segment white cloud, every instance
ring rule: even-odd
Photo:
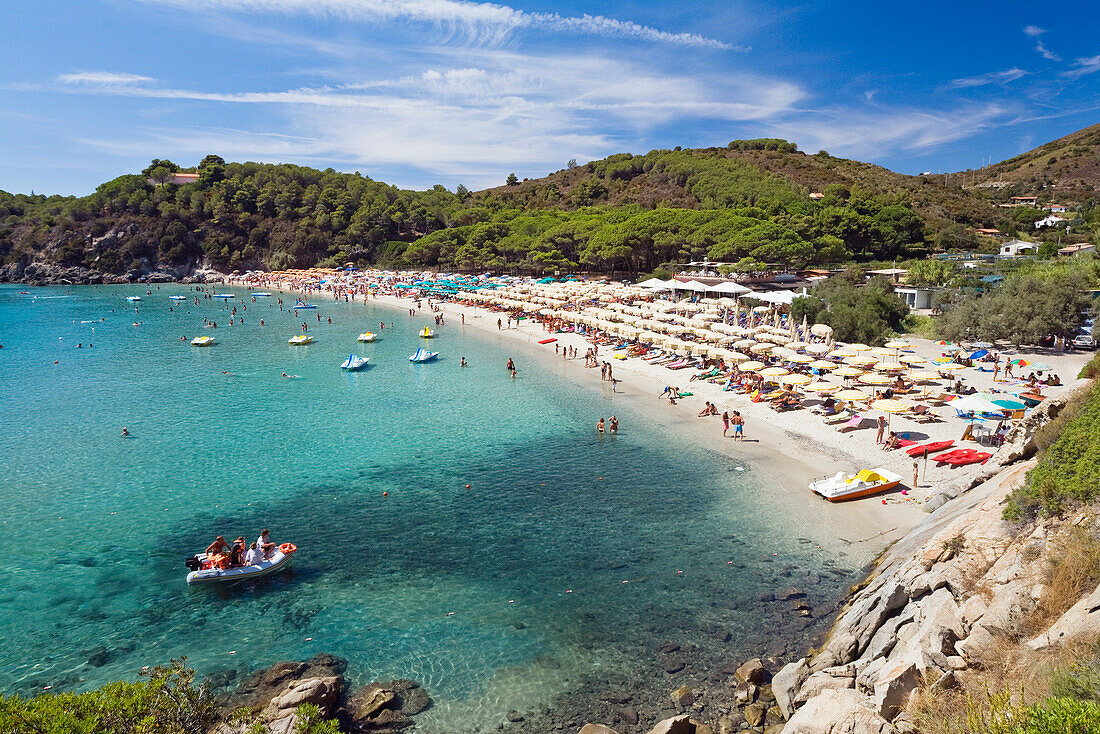
[[[1074,68],[1064,72],[1064,76],[1071,79],[1076,79],[1080,77],[1100,71],[1100,55],[1090,57],[1078,58],[1075,62]]]
[[[822,110],[809,110],[763,125],[768,133],[794,141],[805,151],[828,150],[831,154],[867,160],[903,150],[922,151],[968,137],[997,124],[1006,118],[1010,110],[999,104],[970,106],[948,111],[929,111],[905,108],[882,108],[861,110],[846,108],[834,108]]]
[[[1041,36],[1046,33],[1046,30],[1034,25],[1028,25],[1022,30],[1027,37],[1036,38],[1035,49],[1043,58],[1053,61],[1061,61],[1061,58],[1046,48],[1041,39]]]
[[[733,77],[661,72],[637,62],[593,56],[540,56],[485,50],[452,54],[453,65],[428,67],[403,77],[362,81],[348,84],[272,91],[219,92],[122,83],[91,86],[58,85],[53,88],[71,93],[194,102],[177,108],[172,115],[180,127],[165,141],[163,128],[143,130],[136,136],[144,154],[159,156],[215,150],[227,158],[296,159],[337,161],[370,170],[382,166],[416,168],[431,176],[456,176],[480,169],[488,179],[467,179],[467,184],[496,182],[503,166],[538,173],[559,167],[566,159],[598,157],[633,147],[657,126],[673,121],[712,120],[726,122],[763,120],[792,109],[806,95],[800,87],[783,80],[744,74]],[[267,128],[281,134],[273,137],[214,129],[206,134],[182,127],[233,117],[210,105],[266,105],[272,109]]]
[[[627,38],[697,47],[744,51],[748,49],[694,33],[665,31],[633,22],[595,15],[565,16],[556,13],[530,12],[499,4],[464,0],[144,0],[148,2],[195,10],[234,11],[244,13],[301,14],[363,22],[388,21],[413,21],[461,29],[477,42],[498,43],[514,31],[525,28],[565,33]]]
[[[1013,67],[1015,68],[997,72],[992,72],[982,75],[971,77],[956,79],[951,82],[951,86],[958,88],[965,88],[982,86],[990,84],[1006,84],[1029,74],[1029,72]]]
[[[56,81],[64,84],[79,85],[131,85],[154,81],[153,78],[136,74],[100,71],[78,72],[56,76]]]

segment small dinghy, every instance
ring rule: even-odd
[[[341,365],[341,369],[351,371],[356,371],[365,367],[370,359],[353,354],[351,354]]]
[[[429,351],[423,348],[418,348],[415,354],[409,357],[409,361],[416,363],[421,363],[433,360],[438,356],[438,353]]]
[[[214,294],[213,296],[214,298],[225,299],[230,299],[234,298],[234,294]]]
[[[177,301],[185,301],[189,299],[185,296],[177,295],[169,296],[170,300]]]
[[[215,341],[214,337],[210,336],[202,336],[194,339],[189,343],[193,346],[200,347],[205,347],[213,345]]]
[[[364,343],[368,343],[376,341],[377,337],[376,333],[368,331],[360,334],[357,340]]]
[[[143,299],[139,296],[129,296],[131,297],[126,297],[126,300],[130,302],[139,302]]]
[[[313,337],[306,335],[300,335],[292,337],[288,340],[288,344],[293,345],[307,345],[313,343]]]
[[[863,470],[851,476],[839,471],[835,476],[814,480],[808,485],[811,490],[831,502],[836,502],[857,499],[892,489],[900,483],[902,476],[880,467],[872,470]]]
[[[425,327],[419,331],[419,336],[422,338],[434,338],[435,334],[434,330],[430,329],[429,327]]]
[[[270,297],[272,293],[266,292],[254,292],[250,294],[253,297]]]
[[[186,577],[187,585],[202,585],[241,581],[272,574],[289,567],[292,556],[298,550],[293,543],[284,543],[272,552],[271,558],[254,565],[229,568],[216,568],[212,566],[205,553],[199,553],[185,559],[185,563],[190,570]]]
[[[304,301],[298,300],[295,304],[293,308],[294,310],[309,309],[316,309],[316,306],[305,303]]]

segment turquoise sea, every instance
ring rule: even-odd
[[[761,591],[798,582],[815,606],[827,607],[859,573],[858,565],[821,540],[812,514],[785,511],[791,500],[769,472],[694,444],[543,347],[528,348],[448,319],[431,346],[442,354],[438,362],[415,366],[405,359],[422,343],[415,332],[432,318],[388,308],[317,300],[318,311],[282,312],[275,297],[252,302],[243,288],[232,301],[169,302],[169,294],[196,295],[186,285],[34,288],[0,285],[0,467],[0,692],[85,689],[182,655],[202,673],[234,671],[238,678],[259,667],[324,651],[347,658],[353,682],[409,676],[428,688],[436,704],[419,719],[422,732],[492,731],[510,709],[532,711],[604,671],[626,672],[651,659],[660,640],[726,629],[732,638],[706,654],[735,656],[738,649],[787,623],[761,607]],[[218,590],[186,587],[183,559],[219,535],[255,538],[263,526],[300,549],[291,572]],[[353,351],[371,358],[368,370],[348,374],[337,367]],[[622,434],[597,438],[593,424],[615,412]],[[286,345],[305,320],[316,342],[306,348]],[[374,345],[356,344],[356,335],[388,325]],[[189,340],[207,333],[218,340],[211,348],[191,348]],[[507,358],[517,360],[518,379],[508,378]],[[227,325],[234,306],[246,323]]]

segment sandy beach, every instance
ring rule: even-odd
[[[628,401],[653,420],[707,448],[733,458],[743,457],[796,499],[792,507],[812,514],[846,543],[861,543],[859,557],[871,557],[927,517],[920,504],[942,485],[983,471],[982,464],[954,467],[918,459],[919,482],[912,482],[914,460],[901,450],[885,451],[876,443],[876,426],[868,419],[857,429],[842,433],[807,409],[778,413],[765,403],[752,403],[747,395],[723,391],[720,385],[701,380],[689,381],[696,369],[671,370],[633,357],[621,361],[601,352],[599,360],[612,362],[616,400]],[[541,345],[537,342],[552,336],[536,320],[524,320],[498,330],[497,318],[507,321],[507,314],[447,301],[435,312],[423,308],[416,314],[417,324],[442,314],[447,322],[437,328],[442,337],[451,329],[477,329],[515,347],[518,369],[556,369],[571,379],[611,394],[612,386],[595,368],[586,368],[583,356],[592,345],[581,333],[554,333],[555,343]],[[813,495],[806,485],[814,478],[884,466],[905,478],[897,491],[846,503],[829,503]],[[907,416],[891,415],[888,429],[920,442],[952,439],[959,446],[980,447],[974,441],[960,441],[967,424],[948,406],[935,410],[941,421],[924,425]],[[1056,353],[1004,350],[1001,354],[1049,363],[1064,383],[1072,383],[1090,353]],[[961,376],[966,384],[981,391],[1017,389],[1016,381],[994,381],[992,373],[968,368]],[[739,410],[745,421],[745,441],[722,436],[721,412]],[[417,307],[415,299],[389,295],[371,296],[370,302],[406,313]],[[930,361],[941,354],[941,346],[928,340],[911,337],[909,351]],[[658,397],[669,384],[694,394],[673,404]],[[698,417],[707,400],[717,405],[719,416]],[[563,359],[563,347],[575,347],[578,357]],[[309,297],[334,297],[330,292],[308,291]],[[1044,388],[1045,395],[1054,395],[1068,386]],[[869,409],[862,414],[873,420],[882,414]],[[284,287],[279,291],[296,296],[300,291]]]

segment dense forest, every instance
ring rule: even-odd
[[[967,187],[965,177],[907,176],[821,152],[807,156],[786,140],[737,140],[722,148],[655,150],[643,155],[621,154],[580,165],[574,163],[542,179],[520,181],[510,174],[505,185],[479,192],[436,186],[426,191],[401,190],[360,175],[283,164],[229,163],[208,154],[194,169],[183,169],[168,160],[154,160],[142,172],[120,176],[81,198],[0,193],[0,263],[9,267],[40,263],[135,277],[158,270],[180,273],[203,266],[225,271],[346,264],[538,273],[577,269],[618,275],[659,272],[670,263],[706,258],[732,264],[733,271],[920,258],[933,251],[990,249],[995,243],[978,239],[976,227],[997,227],[1006,234],[1023,233],[1056,242],[1065,234],[1065,226],[1036,233],[1033,224],[1047,212],[1029,207],[1006,209],[995,206],[1017,191],[1013,186]],[[1094,239],[1100,230],[1100,210],[1090,196],[1065,217],[1076,238]],[[171,174],[184,171],[198,174],[197,181],[174,185]]]

